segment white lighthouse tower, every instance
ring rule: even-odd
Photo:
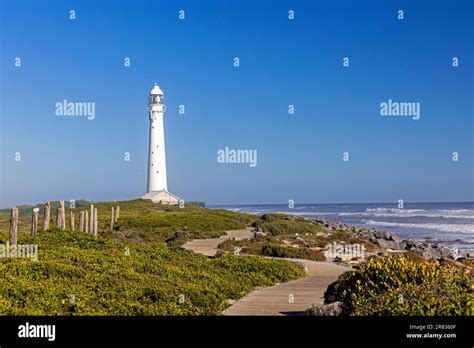
[[[165,148],[164,133],[164,121],[163,123],[165,108],[163,92],[156,83],[149,94],[148,109],[148,114],[150,122],[149,133],[148,175],[147,180],[147,193],[141,198],[146,199],[150,199],[154,202],[159,202],[165,204],[178,204],[180,198],[168,192]]]

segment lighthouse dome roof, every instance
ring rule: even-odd
[[[155,82],[155,85],[151,91],[150,90],[150,95],[163,95],[163,92],[157,84]]]

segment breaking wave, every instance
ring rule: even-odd
[[[344,212],[337,214],[340,216],[352,216],[395,217],[413,217],[417,216],[426,217],[448,218],[469,219],[474,219],[474,210],[466,209],[437,209],[433,210],[415,209],[408,209],[386,208],[368,208],[363,212]]]
[[[423,223],[401,223],[381,221],[367,220],[362,220],[362,222],[368,225],[375,226],[381,226],[399,228],[406,228],[423,229],[436,230],[444,232],[470,234],[474,233],[474,224],[445,224]]]

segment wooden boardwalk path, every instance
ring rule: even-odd
[[[206,256],[215,256],[217,252],[217,246],[224,241],[228,239],[234,238],[238,240],[241,239],[250,239],[253,235],[253,228],[248,228],[241,230],[230,230],[226,232],[226,234],[218,238],[204,239],[196,239],[190,242],[185,243],[182,248],[196,252],[202,254]]]
[[[320,262],[298,259],[285,259],[294,262],[299,262],[305,266],[308,274],[307,277],[265,288],[256,290],[239,300],[225,311],[225,315],[304,315],[305,310],[309,308],[314,304],[322,304],[324,300],[324,294],[328,285],[335,281],[340,274],[351,269],[328,262]]]
[[[323,303],[324,295],[328,285],[335,281],[342,272],[352,270],[350,268],[327,262],[319,262],[301,259],[284,259],[288,261],[301,263],[305,268],[308,275],[307,277],[281,284],[256,290],[247,295],[236,302],[223,313],[226,315],[232,315],[236,316],[243,315],[304,315],[304,311],[309,308],[314,304]],[[253,233],[251,227],[243,230],[235,230],[227,231],[225,235],[218,238],[206,239],[196,239],[181,246],[185,249],[211,257],[216,255],[218,245],[229,238],[244,239],[252,238]]]

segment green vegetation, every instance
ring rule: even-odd
[[[306,233],[311,234],[315,234],[322,231],[321,227],[315,224],[313,224],[301,218],[291,219],[287,216],[283,214],[267,214],[262,216],[260,220],[255,223],[255,226],[270,234],[274,236],[291,233],[305,234]]]
[[[97,204],[99,220],[99,239],[84,233],[58,230],[54,227],[46,231],[40,231],[36,237],[29,236],[29,216],[20,215],[19,244],[38,244],[38,261],[16,258],[0,258],[0,315],[219,315],[228,305],[228,300],[241,298],[256,287],[268,286],[302,277],[306,274],[300,265],[284,261],[254,257],[226,255],[212,259],[181,249],[171,248],[164,241],[171,239],[171,244],[191,238],[215,236],[227,229],[241,228],[248,222],[252,222],[253,217],[229,212],[207,210],[196,206],[188,206],[184,209],[153,204],[147,201],[137,201],[102,203]],[[109,229],[110,207],[118,204],[121,208],[119,223],[114,231]],[[0,215],[0,244],[8,240],[8,215]],[[180,239],[172,239],[183,230],[187,234]],[[56,216],[53,208],[51,216]]]
[[[318,251],[307,248],[285,246],[278,244],[270,243],[264,245],[261,250],[261,254],[267,256],[287,258],[298,258],[311,260],[318,261],[325,261],[326,259],[324,255],[321,251]]]
[[[132,242],[167,242],[172,246],[179,246],[190,240],[198,238],[214,238],[223,234],[226,230],[241,229],[255,222],[256,218],[252,215],[224,210],[211,210],[188,204],[183,208],[153,203],[148,200],[137,199],[129,201],[107,202],[93,203],[98,210],[99,218],[98,224],[102,235]],[[75,212],[77,222],[79,211],[88,209],[91,203],[83,199],[74,202],[76,208],[70,208],[70,204],[66,201],[66,216],[69,220],[69,211]],[[28,225],[33,206],[40,208],[40,217],[43,213],[43,204],[34,206],[30,205],[19,206],[19,213]],[[120,219],[116,224],[113,231],[109,230],[111,207],[120,205]],[[55,217],[59,202],[51,202],[51,218]],[[3,209],[4,215],[0,215],[0,218],[8,219],[9,209]]]
[[[261,217],[221,210],[210,210],[191,205],[184,208],[154,204],[149,201],[136,200],[120,202],[97,203],[99,219],[99,239],[85,233],[57,230],[53,221],[51,230],[41,231],[34,237],[30,236],[30,215],[21,212],[31,212],[32,206],[24,206],[20,213],[18,244],[37,244],[39,250],[38,261],[22,258],[0,258],[0,315],[219,315],[228,306],[229,300],[239,299],[257,287],[268,286],[305,276],[303,267],[297,263],[251,256],[233,256],[234,248],[241,247],[241,253],[286,258],[301,258],[323,262],[322,250],[316,250],[333,241],[359,242],[347,231],[329,231],[320,225],[281,214],[269,214]],[[355,271],[345,273],[326,290],[325,299],[327,303],[341,301],[343,314],[350,315],[474,315],[472,278],[466,270],[473,267],[468,259],[464,263],[427,261],[412,255],[386,257],[370,258]],[[197,238],[210,238],[220,236],[227,230],[244,228],[250,224],[261,230],[250,240],[227,240],[219,246],[225,255],[212,259],[179,248],[184,242]],[[8,241],[8,214],[0,214],[0,244]],[[110,207],[120,205],[120,218],[114,229],[110,229]],[[86,201],[80,201],[73,210],[76,215],[87,207]],[[52,221],[55,216],[57,203],[52,203]]]
[[[232,253],[238,248],[241,248],[240,254],[249,254],[283,258],[298,258],[319,261],[325,261],[326,259],[322,251],[312,249],[303,247],[293,247],[271,242],[268,242],[268,239],[259,237],[248,240],[241,240],[237,241],[233,240],[226,240],[219,245],[219,249],[227,252]]]
[[[322,249],[330,243],[336,241],[349,241],[351,234],[350,232],[341,230],[329,231],[322,226],[302,218],[297,218],[278,213],[272,213],[263,215],[255,220],[253,225],[261,232],[248,240],[229,240],[225,241],[219,245],[219,249],[226,252],[234,252],[237,248],[241,248],[240,252],[246,254],[260,255],[287,258],[299,258],[317,261],[324,261],[326,260]]]
[[[347,315],[474,315],[474,288],[471,277],[465,272],[465,268],[448,264],[441,264],[434,261],[428,261],[412,255],[399,256],[371,258],[355,272],[347,272],[341,275],[337,282],[330,285],[325,294],[325,299],[327,303],[338,301],[342,302],[343,313]]]
[[[143,214],[135,217],[123,217],[117,224],[116,229],[120,231],[132,231],[137,233],[142,240],[151,241],[159,241],[180,239],[182,242],[197,238],[212,238],[219,237],[225,230],[242,229],[246,227],[245,223],[236,218],[224,217],[216,214],[211,210],[200,209],[199,211],[181,211],[161,213],[152,212]]]
[[[246,214],[224,210],[211,210],[194,206],[186,206],[186,208],[179,208],[175,206],[165,206],[144,204],[143,202],[138,202],[140,209],[129,207],[125,204],[123,210],[127,212],[121,218],[116,225],[114,237],[125,239],[131,241],[153,241],[166,242],[169,246],[176,247],[194,239],[215,238],[221,236],[225,231],[230,230],[243,229],[248,225],[253,223],[256,218],[250,214]]]
[[[336,241],[346,241],[350,239],[351,233],[347,231],[338,230],[334,231],[329,231],[320,225],[299,217],[293,217],[278,213],[274,213],[272,214],[266,214],[254,223],[254,226],[270,236],[275,237],[272,241],[279,241],[286,240],[294,244],[306,247],[324,247],[329,243]]]

